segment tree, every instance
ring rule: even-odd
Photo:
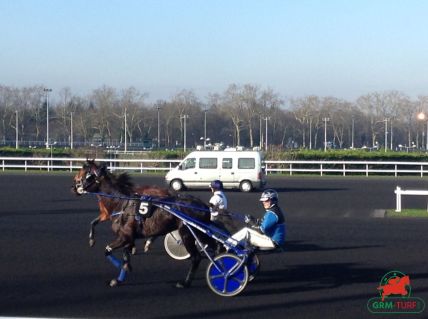
[[[115,89],[107,86],[102,86],[102,87],[93,91],[91,98],[92,103],[95,106],[92,121],[93,127],[99,135],[103,142],[107,138],[109,143],[112,143],[113,137],[113,128],[117,130],[117,128],[121,126],[117,123],[118,113],[120,113],[116,110],[120,109],[118,105],[118,99],[117,94]]]
[[[123,90],[119,99],[120,110],[121,108],[120,114],[115,114],[119,118],[124,118],[125,111],[127,115],[127,133],[129,137],[129,141],[131,144],[134,140],[134,137],[137,132],[140,136],[144,136],[144,130],[145,124],[150,127],[151,120],[146,120],[148,117],[148,110],[145,106],[144,100],[147,95],[139,93],[134,87],[130,87],[130,88]],[[123,128],[122,132],[124,132],[124,123],[120,126]]]
[[[241,145],[241,131],[243,128],[243,126],[245,115],[244,116],[245,111],[244,104],[241,97],[239,87],[235,84],[231,84],[228,88],[224,93],[220,109],[225,115],[231,119],[234,129],[234,133],[236,145]]]
[[[321,102],[318,96],[310,95],[312,96],[307,96],[303,98],[291,99],[292,111],[296,119],[301,125],[302,147],[306,147],[306,128],[308,124],[312,125],[314,123],[314,119],[317,120],[316,114],[320,107]]]
[[[258,107],[260,116],[264,114],[270,118],[270,129],[271,144],[279,143],[283,146],[286,129],[286,125],[287,121],[283,121],[283,112],[280,107],[284,104],[284,102],[277,93],[275,93],[272,89],[268,88],[269,89],[263,90],[259,98]],[[276,137],[281,130],[283,132],[281,140],[275,140],[275,136]],[[260,137],[263,137],[262,132],[260,132]],[[260,142],[260,146],[262,146],[261,141]]]

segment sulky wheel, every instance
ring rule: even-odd
[[[178,231],[176,230],[167,234],[164,239],[164,246],[166,251],[171,258],[178,260],[183,260],[189,258],[190,256],[189,252],[186,249],[183,243],[180,235]]]
[[[213,292],[221,296],[228,297],[234,296],[240,293],[246,286],[248,282],[248,270],[245,264],[239,266],[241,259],[235,255],[226,253],[219,255],[214,258],[214,262],[210,262],[207,268],[206,274],[206,278],[208,285]]]

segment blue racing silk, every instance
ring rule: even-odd
[[[278,245],[283,245],[285,240],[286,231],[284,218],[283,214],[281,210],[276,204],[267,209],[265,214],[263,217],[260,228],[263,233],[269,237]]]

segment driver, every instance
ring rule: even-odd
[[[213,222],[219,219],[219,215],[222,215],[227,209],[227,199],[223,191],[223,183],[219,180],[214,180],[210,183],[211,193],[212,191],[212,196],[209,201],[210,212],[211,216],[210,218]]]
[[[285,225],[284,214],[278,204],[278,195],[276,191],[272,189],[267,189],[261,195],[260,200],[265,210],[265,214],[261,220],[256,220],[249,215],[246,215],[245,221],[248,226],[243,228],[231,237],[239,242],[248,243],[256,247],[267,250],[282,246],[284,243],[286,231]]]

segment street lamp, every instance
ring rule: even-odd
[[[157,148],[160,149],[160,107],[158,104],[157,109]]]
[[[127,153],[127,111],[125,107],[124,122],[125,122],[124,125],[124,152]]]
[[[206,142],[207,138],[206,133],[207,119],[206,115],[207,117],[207,110],[204,110],[204,141],[203,146],[205,151],[206,147]]]
[[[179,119],[183,119],[184,123],[183,125],[184,131],[183,148],[184,152],[186,152],[186,137],[187,139],[186,134],[187,136],[186,127],[186,119],[190,117],[188,115],[184,115],[179,117],[181,118]]]
[[[202,141],[203,145],[203,150],[206,150],[206,147],[211,145],[208,143],[210,142],[210,138],[209,137],[205,138],[204,137],[200,137],[200,141]]]
[[[271,118],[269,117],[265,117],[265,150],[267,153],[268,149],[268,120]]]
[[[426,146],[425,150],[428,151],[428,120],[427,117],[424,112],[420,112],[417,116],[418,119],[422,121],[425,120],[427,120],[426,123],[427,126],[426,131]]]
[[[73,149],[73,112],[71,112],[70,115],[70,149]]]
[[[46,94],[46,113],[47,117],[46,132],[46,149],[49,149],[49,93],[53,91],[51,90],[53,89],[45,88],[43,90]]]
[[[387,152],[388,144],[387,136],[388,132],[388,118],[386,118],[384,119],[385,125],[385,136],[384,140],[385,146],[385,152]]]
[[[51,160],[50,162],[50,167],[49,167],[49,163],[48,166],[48,170],[49,172],[49,168],[51,167],[52,172],[53,170],[53,146],[57,144],[56,140],[55,142],[52,143],[48,145],[48,148],[50,148],[50,156]]]
[[[20,148],[19,147],[18,138],[18,130],[19,132],[18,125],[18,112],[16,109],[15,113],[16,117],[16,125],[15,123],[16,129],[16,149]]]
[[[327,121],[330,121],[330,119],[326,117],[323,118],[324,124],[324,152],[326,152],[327,148]]]

